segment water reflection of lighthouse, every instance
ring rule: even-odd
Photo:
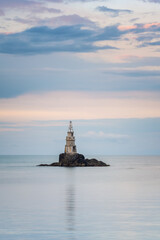
[[[67,183],[66,190],[66,229],[68,234],[68,240],[74,240],[76,239],[75,234],[76,229],[75,218],[76,207],[75,196],[75,188],[73,179],[74,177],[74,169],[70,168],[72,169],[68,169]]]

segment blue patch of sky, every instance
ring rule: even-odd
[[[159,58],[135,60],[130,63],[111,64],[93,63],[84,61],[71,54],[53,54],[51,55],[41,55],[41,59],[37,56],[16,56],[18,57],[4,55],[3,60],[0,60],[0,82],[1,86],[0,91],[0,98],[8,98],[13,97],[30,92],[62,90],[66,90],[103,91],[146,90],[160,90],[159,71],[138,71],[140,70],[130,71],[114,70],[114,66],[118,68],[150,65],[158,65]],[[110,70],[102,70],[106,68]]]
[[[97,120],[77,120],[73,121],[77,147],[80,153],[89,154],[126,155],[156,155],[160,154],[159,144],[160,138],[160,118],[155,119],[119,119]],[[38,127],[32,126],[25,128],[20,132],[1,132],[0,137],[0,153],[3,154],[51,154],[58,154],[64,151],[65,139],[68,125],[68,121],[60,126],[43,126],[43,122],[41,121],[42,126]],[[98,133],[105,133],[101,134]]]
[[[39,91],[58,90],[88,90],[92,91],[97,90],[112,90],[110,91],[119,90],[119,91],[126,90],[155,90],[159,89],[159,81],[153,78],[146,79],[146,74],[144,71],[136,73],[136,70],[133,74],[134,76],[129,72],[123,72],[117,73],[113,70],[114,71],[105,71],[105,72],[101,70],[97,71],[96,67],[98,67],[95,63],[95,71],[92,64],[83,63],[79,60],[71,56],[69,62],[65,64],[59,70],[58,62],[65,58],[65,56],[57,57],[56,59],[50,55],[49,57],[43,56],[39,62],[38,57],[34,57],[34,60],[31,64],[30,60],[30,56],[28,59],[21,57],[17,57],[16,62],[12,61],[13,58],[11,57],[6,70],[1,69],[0,73],[1,77],[0,83],[2,87],[0,90],[0,97],[11,97],[15,96],[32,91],[33,92]],[[157,77],[157,73],[156,75],[152,70],[150,75]],[[139,76],[140,75],[141,79],[137,79],[133,78]],[[81,70],[77,69],[80,64],[81,66]],[[23,64],[28,67],[24,68],[23,69]],[[45,70],[46,65],[49,67]],[[17,64],[19,67],[17,70]],[[129,75],[131,78],[128,79]],[[44,60],[42,63],[42,58]],[[35,61],[35,64],[32,63]]]

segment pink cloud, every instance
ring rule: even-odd
[[[121,31],[129,30],[136,29],[138,27],[135,25],[129,25],[123,26],[125,25],[121,25],[117,27],[119,28],[118,29]]]
[[[160,23],[151,23],[147,24],[144,24],[143,28],[147,29],[151,27],[155,27],[153,26],[158,27],[160,27]]]
[[[119,25],[118,28],[120,31],[124,31],[138,29],[148,29],[153,27],[158,28],[156,27],[160,27],[160,23],[146,23],[148,24],[143,24],[129,25]]]

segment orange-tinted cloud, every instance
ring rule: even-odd
[[[138,27],[135,25],[125,25],[127,26],[123,25],[119,25],[121,26],[118,26],[118,29],[122,31],[135,29]]]
[[[120,31],[124,31],[136,29],[148,29],[152,27],[160,27],[160,23],[146,23],[148,24],[143,24],[129,25],[122,25],[118,26],[118,28]]]
[[[144,24],[144,26],[142,26],[146,29],[154,26],[156,27],[160,27],[160,23],[147,23],[149,24]]]

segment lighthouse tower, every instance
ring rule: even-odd
[[[69,126],[69,127],[66,138],[65,153],[69,153],[72,154],[77,153],[75,142],[74,132],[73,130],[72,121],[70,121]]]

